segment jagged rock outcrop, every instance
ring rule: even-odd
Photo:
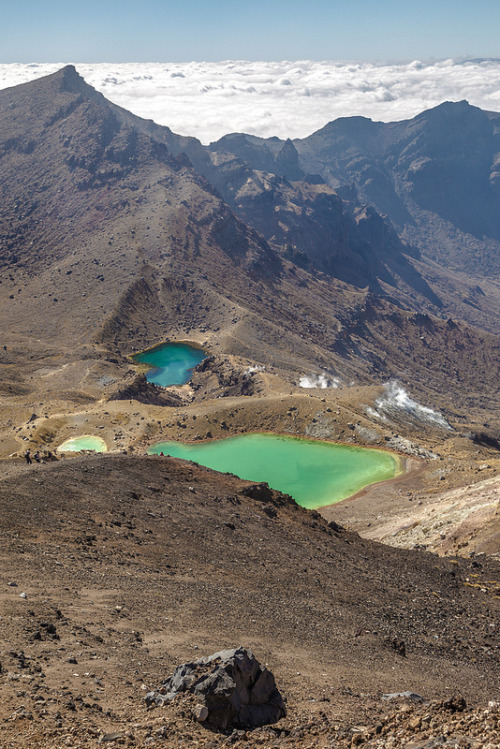
[[[141,374],[134,377],[130,383],[123,385],[113,393],[109,400],[135,400],[139,402],[154,405],[175,407],[183,404],[184,400],[176,393],[148,382],[145,374]]]
[[[210,356],[205,359],[201,364],[196,367],[191,380],[191,384],[198,398],[202,398],[216,393],[223,397],[243,395],[248,396],[254,395],[258,390],[254,372],[239,369],[226,359]]]
[[[161,706],[171,701],[180,693],[189,692],[199,700],[194,709],[195,719],[224,730],[230,726],[257,727],[276,722],[287,714],[282,696],[276,686],[273,674],[265,668],[261,667],[251,650],[240,647],[236,649],[224,650],[178,667],[170,678],[164,681],[159,691],[149,692],[145,698],[147,704]]]
[[[304,176],[299,164],[299,158],[297,150],[290,139],[288,138],[274,157],[274,167],[273,171],[278,175],[282,176],[288,180],[299,180]]]
[[[436,305],[436,297],[423,287],[421,275],[439,297],[462,297],[448,271],[465,271],[467,275],[480,279],[497,277],[500,240],[499,183],[500,115],[496,112],[487,112],[462,101],[443,103],[408,120],[390,123],[376,122],[360,116],[339,118],[305,138],[288,142],[275,137],[263,138],[241,134],[229,134],[209,146],[213,157],[222,152],[234,155],[247,169],[262,170],[291,179],[302,179],[309,183],[312,193],[316,184],[323,182],[352,203],[355,211],[367,204],[376,209],[382,229],[381,217],[388,220],[397,234],[400,247],[384,231],[394,248],[389,248],[372,220],[364,225],[369,231],[362,252],[352,243],[364,232],[360,225],[346,243],[347,255],[353,262],[359,277],[347,279],[362,285],[366,283],[358,269],[360,253],[371,274],[370,285],[373,289],[375,277],[394,285],[377,259],[382,258],[399,286],[417,290],[426,298],[425,305]],[[463,293],[460,317],[482,327],[498,330],[498,302],[477,297],[474,283]],[[242,201],[234,200],[233,209],[274,243],[273,232],[267,234],[261,227],[262,219],[254,204],[239,206]],[[314,217],[307,210],[301,223],[313,222],[314,230],[325,238],[333,235],[314,207]],[[293,212],[288,241],[311,259],[311,253],[296,232]],[[400,263],[401,255],[416,257],[415,248],[422,253],[422,265]],[[338,262],[329,268],[312,257],[314,267],[338,276]],[[444,271],[441,281],[436,285],[435,268],[427,264],[429,259],[439,264]],[[318,251],[326,260],[332,256],[331,249],[318,246]],[[288,231],[288,216],[282,210],[279,218]],[[335,259],[343,245],[333,241]],[[345,269],[340,265],[340,277],[346,280]],[[373,249],[375,262],[367,262]],[[347,197],[347,188],[353,193]]]
[[[361,199],[375,206],[378,211],[388,216],[400,235],[445,266],[473,271],[481,275],[491,275],[498,271],[498,244],[500,237],[498,190],[499,113],[484,111],[462,101],[444,103],[409,120],[393,123],[380,123],[361,117],[340,118],[304,139],[294,142],[302,169],[319,171],[325,180],[334,187],[339,182],[354,183]]]

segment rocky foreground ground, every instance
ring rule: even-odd
[[[51,464],[26,466],[19,461],[4,461],[0,492],[0,747],[164,746],[169,747],[426,747],[498,747],[500,563],[487,555],[464,558],[440,558],[428,552],[394,549],[365,539],[297,506],[290,498],[257,485],[168,458],[117,456],[86,456]],[[177,698],[164,708],[146,707],[145,693],[158,688],[180,663],[239,645],[252,648],[260,662],[272,671],[286,702],[287,716],[273,726],[247,731],[242,728],[214,731],[195,721],[189,696]]]

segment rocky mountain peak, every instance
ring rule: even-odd
[[[61,80],[61,90],[63,90],[75,93],[97,94],[94,88],[88,84],[80,74],[79,74],[74,65],[68,65],[63,68],[54,74],[54,80]]]
[[[276,154],[274,160],[276,173],[292,181],[300,179],[304,175],[299,165],[299,155],[292,141],[288,138]]]

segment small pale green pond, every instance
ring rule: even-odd
[[[101,437],[89,435],[84,435],[77,437],[71,438],[62,443],[57,449],[60,452],[77,452],[87,450],[98,452],[107,452],[107,446],[105,442]]]
[[[152,368],[146,374],[147,381],[163,387],[186,384],[191,378],[193,368],[203,361],[207,356],[204,351],[188,344],[178,343],[166,343],[147,350],[133,356],[134,362],[150,364]]]
[[[148,449],[148,454],[162,454],[194,461],[217,471],[233,473],[244,479],[255,481],[265,481],[273,488],[289,494],[302,506],[312,509],[334,503],[354,494],[370,484],[392,478],[402,471],[397,457],[383,450],[369,449],[334,443],[270,434],[255,433],[198,444],[188,444],[172,441],[157,443]]]

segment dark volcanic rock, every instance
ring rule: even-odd
[[[299,166],[299,159],[297,150],[290,139],[287,139],[274,158],[275,165],[273,170],[276,174],[280,175],[289,180],[298,180],[303,177],[303,173]]]
[[[206,722],[221,729],[225,729],[230,726],[241,726],[251,728],[277,722],[281,717],[285,717],[286,711],[282,696],[276,686],[273,674],[265,668],[261,667],[250,649],[241,648],[225,650],[178,667],[172,676],[163,683],[160,691],[149,692],[145,698],[148,705],[164,705],[181,692],[189,692],[197,697],[202,706],[195,707],[195,714],[200,722]]]
[[[232,155],[257,175],[264,171],[294,180],[307,179],[312,196],[317,180],[306,176],[314,173],[339,194],[351,190],[349,199],[356,208],[366,203],[374,206],[380,216],[387,217],[396,229],[403,254],[413,254],[415,247],[447,269],[463,270],[481,277],[498,275],[500,236],[499,183],[500,113],[483,111],[462,101],[444,103],[409,120],[390,123],[375,122],[365,117],[345,117],[337,119],[304,139],[285,141],[275,138],[266,139],[240,134],[227,135],[210,146],[213,158],[222,152]],[[356,253],[356,232],[339,242],[341,237],[330,231],[331,218],[321,214],[316,203],[304,210],[299,223],[296,216],[303,208],[293,196],[294,187],[282,206],[277,202],[277,215],[267,218],[268,227],[258,209],[263,199],[256,188],[248,190],[248,173],[240,183],[247,193],[242,201],[236,193],[233,202],[221,177],[217,187],[236,212],[272,242],[283,242],[280,233],[289,232],[288,241],[307,254],[317,268],[332,273],[332,268],[323,267],[329,258],[337,259],[340,250],[346,248],[348,257]],[[376,232],[370,232],[368,245],[394,269],[394,252],[386,254],[384,243]],[[297,231],[308,224],[314,233],[312,248],[320,242],[313,256],[307,246],[307,232]],[[380,274],[380,268],[364,261],[374,277]],[[263,195],[269,201],[275,188],[266,186]],[[414,279],[404,273],[404,280],[415,289]],[[278,234],[271,230],[272,218],[279,229]],[[226,163],[220,165],[220,171],[229,170]]]
[[[190,383],[200,398],[216,393],[223,397],[240,395],[249,396],[254,395],[258,390],[255,373],[237,368],[224,358],[209,356],[199,365],[195,369]]]
[[[419,254],[398,237],[391,224],[370,207],[360,202],[355,190],[342,192],[350,197],[344,200],[339,193],[319,179],[319,184],[313,184],[298,166],[298,153],[289,139],[276,154],[266,171],[252,170],[242,159],[242,154],[212,153],[212,164],[208,166],[204,163],[198,167],[240,218],[259,232],[277,252],[301,267],[312,267],[358,286],[377,285],[377,278],[395,285],[394,275],[405,275],[405,254]],[[414,271],[413,285],[418,284],[418,274]]]
[[[355,185],[361,198],[388,215],[401,234],[445,266],[467,269],[486,275],[497,273],[500,232],[498,180],[498,153],[500,145],[499,113],[485,112],[463,101],[444,103],[409,120],[393,123],[379,123],[360,117],[340,118],[305,139],[293,142],[299,154],[299,162],[303,169],[318,171],[332,187],[343,182]]]
[[[176,406],[180,405],[185,401],[177,394],[148,382],[144,374],[140,374],[135,377],[130,384],[125,385],[116,391],[110,398],[110,400],[135,400],[139,402],[152,405],[167,406]]]

